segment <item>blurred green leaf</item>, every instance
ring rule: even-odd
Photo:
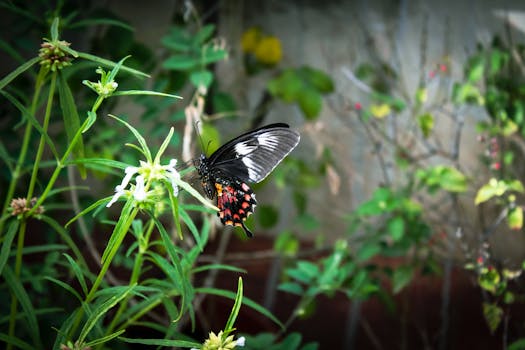
[[[398,241],[403,238],[405,229],[405,221],[400,217],[395,217],[388,221],[387,228],[389,235],[392,239],[394,242]]]
[[[474,83],[478,82],[479,81],[483,78],[484,72],[485,71],[484,60],[482,56],[476,56],[469,60],[466,75],[469,82]]]
[[[274,250],[286,256],[293,256],[298,253],[299,245],[299,241],[295,235],[288,231],[284,231],[279,234],[276,239],[274,243]]]
[[[523,226],[523,209],[520,207],[515,207],[509,211],[507,219],[508,225],[511,229],[516,230],[520,230]]]
[[[395,268],[394,273],[392,277],[392,283],[393,293],[396,294],[398,293],[412,281],[414,272],[414,267],[412,266],[406,265]]]
[[[483,313],[488,326],[492,334],[497,328],[498,328],[502,320],[503,314],[503,310],[496,304],[484,302],[483,305]]]
[[[424,137],[427,138],[429,137],[433,129],[434,125],[434,117],[430,113],[426,113],[417,117],[419,127]]]
[[[211,84],[213,81],[213,75],[210,71],[206,70],[202,70],[200,71],[192,72],[190,75],[190,80],[195,87],[198,88],[201,86],[206,87],[204,88],[209,88]]]
[[[305,116],[307,120],[312,120],[316,119],[319,115],[321,111],[322,105],[322,98],[320,94],[316,91],[312,89],[304,89],[298,97],[299,107],[300,105],[301,110]]]
[[[270,228],[276,225],[278,221],[279,217],[279,213],[277,209],[275,207],[268,205],[261,205],[257,207],[258,214],[257,217],[258,221],[263,228]]]

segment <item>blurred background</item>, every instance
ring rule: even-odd
[[[183,101],[158,100],[145,96],[108,101],[102,112],[126,117],[152,145],[160,145],[172,125],[176,131],[166,153],[187,162],[248,130],[273,122],[285,122],[301,134],[301,143],[265,182],[253,186],[259,205],[248,222],[256,237],[245,241],[242,231],[222,226],[214,217],[210,240],[199,263],[222,262],[246,269],[244,295],[262,304],[286,325],[286,334],[300,334],[298,343],[317,342],[320,349],[525,349],[523,269],[525,246],[522,224],[525,141],[525,3],[520,1],[225,1],[95,1],[31,2],[23,12],[10,2],[2,3],[2,78],[34,54],[58,9],[65,20],[61,37],[75,48],[116,62],[131,54],[125,64],[151,75],[145,81],[124,75],[118,79],[120,89],[149,89],[182,96]],[[107,119],[95,125],[92,137],[84,139],[86,153],[134,164],[137,160],[121,149],[128,136]],[[229,300],[211,297],[203,302],[197,333],[219,328],[231,307]],[[236,325],[238,331],[253,335],[265,332],[279,333],[279,328],[262,315],[242,310]],[[75,182],[91,190],[80,195],[80,202],[90,203],[93,194],[111,195],[119,179],[95,172],[95,176]],[[73,71],[68,79],[78,81],[74,91],[79,106],[89,106],[94,97],[80,82],[95,79],[92,64]],[[16,147],[12,126],[16,123],[12,107],[2,105],[1,137],[7,151]],[[220,272],[213,279],[216,286],[231,290],[237,279],[233,272]],[[87,226],[100,250],[105,246],[96,220]],[[308,349],[281,333],[281,349]],[[199,189],[199,179],[190,173],[187,180]],[[65,137],[57,125],[56,137]]]

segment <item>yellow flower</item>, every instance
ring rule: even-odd
[[[281,44],[280,40],[276,37],[272,36],[268,36],[261,39],[256,47],[254,52],[255,56],[259,62],[270,65],[277,64],[282,58],[282,51]]]
[[[377,105],[375,104],[370,107],[370,113],[375,117],[380,119],[385,117],[391,113],[391,109],[389,105],[384,103],[383,104]]]
[[[245,31],[242,36],[241,41],[241,45],[243,52],[248,53],[254,53],[256,48],[258,44],[261,40],[263,36],[262,32],[259,28],[255,27],[251,27],[251,28]]]

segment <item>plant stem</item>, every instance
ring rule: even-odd
[[[56,88],[56,73],[54,73],[51,78],[51,82],[43,125],[43,133],[40,140],[38,149],[35,158],[34,165],[26,198],[28,204],[33,194],[34,188],[37,180],[38,170],[44,149],[45,145],[45,135],[48,129],[55,88]],[[22,263],[22,259],[27,223],[27,219],[31,216],[27,215],[21,219],[21,223],[18,234],[18,240],[15,261],[15,276],[19,279]],[[17,315],[18,299],[15,293],[11,293],[11,304],[9,326],[9,336],[13,337],[14,335]],[[26,126],[26,135],[29,140],[31,129]],[[32,112],[34,112],[37,98],[33,100]],[[25,145],[25,152],[27,152],[27,145]],[[37,88],[40,84],[37,80]],[[9,344],[8,350],[12,348]],[[39,94],[37,91],[35,97]],[[29,142],[24,140],[28,144]],[[17,167],[21,164],[20,162]]]
[[[129,287],[136,284],[138,285],[138,281],[141,272],[144,259],[144,254],[146,251],[149,244],[149,239],[153,230],[154,226],[154,221],[150,219],[146,232],[143,236],[143,240],[139,244],[139,248],[135,259],[133,268],[129,283]],[[128,295],[120,304],[119,308],[116,313],[106,331],[106,335],[111,334],[124,310],[125,310],[129,300],[130,296]]]
[[[99,286],[102,282],[107,271],[122,242],[126,235],[134,219],[137,215],[139,211],[137,207],[130,209],[133,204],[133,199],[130,199],[125,205],[121,213],[121,217],[112,234],[117,236],[119,238],[112,244],[112,248],[108,253],[102,265],[99,273],[83,303],[84,304],[89,304],[94,298]],[[72,339],[77,329],[84,314],[84,308],[80,307],[78,311],[69,333],[69,338]],[[120,226],[119,224],[122,219],[122,223]]]
[[[9,184],[4,203],[1,214],[5,214],[7,210],[14,195],[17,183],[22,171],[21,170],[25,161],[25,160],[29,146],[32,130],[32,125],[28,120],[26,126],[24,133],[21,150],[14,170]],[[30,109],[30,114],[34,117],[38,102],[43,85],[38,79],[35,85],[35,93],[34,93]],[[5,220],[0,223],[0,238],[3,234],[3,231]],[[43,77],[39,73],[39,79],[43,81]]]

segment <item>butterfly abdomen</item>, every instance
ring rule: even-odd
[[[215,185],[217,196],[217,206],[222,209],[217,214],[223,224],[227,225],[243,227],[250,238],[253,234],[248,230],[244,224],[244,220],[251,214],[253,213],[257,203],[256,200],[255,195],[249,186],[245,183],[236,179],[230,180],[221,179],[221,182],[214,183]]]

